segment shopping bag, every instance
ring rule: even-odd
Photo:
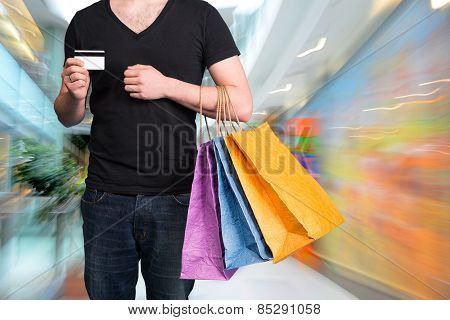
[[[234,168],[222,137],[213,139],[215,155],[217,163],[218,181],[218,195],[220,206],[220,217],[223,243],[224,245],[224,256],[226,269],[232,269],[256,263],[264,262],[272,258],[270,251],[263,239],[250,206],[247,200]]]
[[[214,155],[214,146],[212,140],[199,146],[197,156],[188,214],[182,254],[182,268],[180,278],[185,279],[210,280],[228,280],[236,271],[237,269],[225,270],[223,254],[223,245],[221,240],[220,219],[220,206],[217,194],[217,174],[216,161]]]
[[[220,205],[218,197],[218,186],[217,167],[213,140],[203,143],[202,126],[202,87],[200,86],[199,96],[200,126],[199,144],[197,155],[188,213],[185,235],[182,252],[182,258],[180,278],[185,279],[210,280],[227,280],[231,278],[237,270],[232,268],[225,269],[224,254],[224,249],[222,240],[220,214]],[[218,110],[221,111],[222,99],[222,89],[218,87]],[[217,113],[216,123],[220,121],[220,112]],[[207,122],[206,123],[210,140],[211,136]]]
[[[224,138],[226,145],[244,191],[254,213],[265,240],[271,250],[274,257],[273,262],[277,263],[304,246],[321,237],[342,223],[343,219],[328,195],[317,182],[296,160],[289,150],[272,131],[266,122],[254,129],[238,131]]]
[[[182,255],[181,279],[214,280],[228,280],[235,273],[236,269],[229,270],[225,270],[223,254],[223,245],[221,241],[220,226],[220,207],[217,194],[217,173],[213,142],[210,141],[200,145],[198,149],[187,219]]]

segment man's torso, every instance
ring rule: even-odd
[[[173,194],[190,192],[196,158],[196,135],[195,112],[169,99],[143,100],[132,98],[125,90],[123,81],[125,69],[136,64],[153,66],[164,75],[188,83],[200,85],[206,68],[219,61],[240,54],[228,28],[217,10],[206,2],[198,0],[168,0],[150,8],[126,8],[117,0],[102,0],[77,13],[70,24],[65,37],[65,58],[73,57],[73,50],[100,50],[105,52],[105,71],[90,71],[92,90],[89,101],[91,111],[94,116],[91,129],[89,173],[85,184],[90,188],[112,193],[153,195],[160,194]],[[136,17],[132,17],[136,10],[143,11]]]
[[[148,101],[131,98],[124,89],[123,74],[127,67],[137,64],[151,65],[167,76],[191,83],[200,84],[205,68],[202,59],[201,37],[202,20],[200,8],[191,8],[191,12],[182,6],[175,5],[175,1],[169,1],[155,17],[155,11],[151,14],[144,14],[139,17],[153,19],[152,23],[131,21],[131,27],[126,26],[130,21],[123,11],[121,16],[125,21],[120,21],[106,2],[102,1],[84,12],[83,36],[79,37],[81,50],[105,50],[105,71],[91,71],[92,92],[90,98],[90,107],[94,117],[91,130],[89,174],[86,183],[89,187],[117,193],[148,194],[189,192],[191,184],[196,152],[196,138],[195,113],[171,100],[163,99]],[[97,18],[91,18],[94,13]]]

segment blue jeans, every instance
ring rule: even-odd
[[[85,252],[85,283],[88,294],[91,299],[135,299],[138,276],[138,264],[141,260],[141,272],[145,281],[147,299],[187,299],[194,286],[194,281],[179,279],[181,267],[181,256],[190,194],[151,196],[139,195],[135,196],[111,194],[101,191],[86,189],[81,201],[81,209],[83,220],[83,229]]]

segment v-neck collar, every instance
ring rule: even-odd
[[[166,4],[158,16],[153,22],[152,24],[142,31],[138,33],[135,32],[131,29],[124,23],[122,22],[112,9],[110,4],[110,0],[104,0],[104,5],[105,3],[106,10],[108,13],[113,19],[117,23],[127,32],[133,37],[137,39],[141,38],[143,36],[151,31],[157,27],[157,26],[161,21],[167,13],[175,0],[168,0]]]

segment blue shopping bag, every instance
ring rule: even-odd
[[[221,223],[221,230],[224,248],[225,269],[232,269],[247,265],[266,261],[272,259],[272,255],[269,248],[265,242],[246,197],[241,185],[224,141],[222,137],[213,139],[214,145],[214,150],[217,164],[218,182],[218,196],[220,205]]]

